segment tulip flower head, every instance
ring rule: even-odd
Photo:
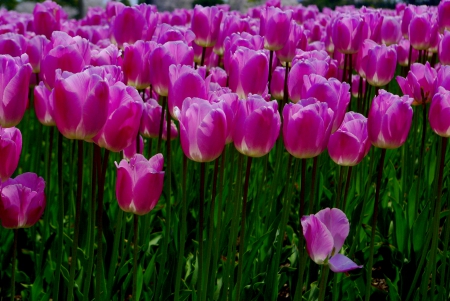
[[[124,159],[118,164],[115,162],[117,168],[116,195],[119,206],[123,211],[133,213],[139,215],[145,215],[153,209],[157,203],[162,192],[164,176],[163,166],[164,160],[162,154],[157,154],[148,160],[140,154],[136,154],[128,161]]]
[[[363,37],[362,32],[364,22],[361,17],[353,15],[342,15],[337,18],[333,24],[332,35],[333,44],[335,45],[335,49],[342,53],[348,54],[352,54],[358,52],[362,37]]]
[[[286,43],[289,37],[290,31],[290,24],[292,17],[292,10],[283,11],[277,7],[267,7],[262,10],[262,13],[260,19],[260,35],[264,36],[264,47],[269,50],[275,51],[276,50],[280,50]]]
[[[415,63],[411,65],[411,69],[408,73],[407,77],[405,78],[397,76],[397,81],[403,93],[404,94],[409,96],[414,99],[413,105],[417,105],[430,102],[433,96],[435,85],[435,81],[437,77],[437,73],[435,69],[429,65],[427,61],[425,65],[419,63]]]
[[[67,16],[63,9],[56,2],[50,1],[46,1],[42,3],[37,3],[33,11],[33,27],[36,34],[41,35],[45,35],[49,40],[53,32],[60,30],[61,26],[61,21],[67,17]]]
[[[13,174],[17,167],[20,157],[22,149],[22,136],[20,130],[14,127],[10,128],[2,128],[0,125],[0,183],[7,180]]]
[[[210,47],[214,46],[217,40],[222,19],[223,15],[223,11],[216,6],[208,7],[203,7],[200,5],[196,5],[194,8],[193,14],[191,22],[191,27],[196,36],[195,41],[196,44],[202,47]]]
[[[26,228],[33,226],[38,221],[42,215],[46,204],[46,198],[44,193],[45,185],[45,181],[40,177],[33,173],[28,172],[20,175],[13,179],[11,178],[0,184],[0,217],[3,227],[11,229]]]
[[[379,90],[379,95],[373,99],[368,118],[368,129],[369,139],[374,146],[387,149],[394,149],[399,147],[406,141],[412,122],[413,111],[411,105],[414,100],[406,95],[402,97],[397,96],[383,90]]]
[[[439,135],[443,137],[450,137],[450,92],[442,87],[440,87],[438,91],[434,96],[431,102],[429,116],[430,125],[434,132]]]
[[[450,50],[449,52],[450,46],[450,31],[446,30],[439,44],[438,51],[439,61],[440,59],[441,64],[446,65],[450,65]]]
[[[303,232],[306,242],[306,249],[311,259],[318,264],[327,264],[334,273],[347,272],[358,268],[362,268],[362,265],[358,265],[343,254],[339,253],[349,232],[349,221],[343,212],[336,208],[326,208],[317,213],[302,217],[301,221]]]
[[[369,84],[373,86],[379,87],[383,86],[387,84],[391,81],[394,76],[395,71],[397,62],[397,55],[394,47],[392,46],[387,47],[384,45],[378,45],[373,48],[369,50],[367,56],[363,57],[362,63],[364,70],[365,76]]]

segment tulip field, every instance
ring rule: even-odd
[[[129,7],[119,2],[108,2],[105,8],[90,8],[81,20],[71,20],[58,4],[49,0],[36,4],[32,15],[0,9],[0,254],[0,300],[190,300],[197,301],[348,300],[450,300],[450,207],[448,138],[450,134],[450,0],[441,1],[438,7],[398,4],[394,10],[346,6],[320,10],[315,6],[283,6],[276,0],[249,9],[246,13],[234,11],[227,5],[159,12],[154,5],[141,4]]]

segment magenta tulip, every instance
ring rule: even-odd
[[[164,177],[164,173],[163,169],[164,161],[162,154],[157,154],[148,160],[140,154],[136,154],[131,158],[129,162],[125,159],[121,160],[120,164],[115,163],[117,168],[116,195],[119,206],[123,211],[133,213],[139,215],[144,215],[150,212],[156,205],[162,192]]]
[[[230,64],[229,79],[229,86],[231,90],[237,93],[241,99],[246,99],[249,94],[257,94],[262,95],[267,89],[268,67],[268,59],[266,55],[263,51],[257,51],[242,47],[239,47],[232,56]],[[257,77],[253,76],[258,73]]]
[[[41,62],[44,56],[46,47],[50,42],[46,37],[42,35],[37,35],[39,36],[35,36],[29,40],[28,41],[26,52],[27,53],[29,57],[29,61],[32,67],[34,73],[38,73],[40,72],[40,68]]]
[[[410,43],[409,40],[405,39],[401,39],[398,44],[395,47],[397,54],[397,61],[399,65],[404,67],[408,66],[409,60]],[[419,56],[419,54],[418,50],[414,49],[412,49],[411,58],[411,64],[417,61]]]
[[[359,86],[361,77],[358,75],[353,75],[352,78],[352,87],[351,85],[352,90],[351,92],[353,97],[357,98],[360,97],[365,94],[366,88],[366,80],[363,78],[361,95],[359,95],[360,91],[359,90]]]
[[[136,137],[130,145],[123,150],[123,155],[125,159],[130,160],[131,158],[137,154],[137,148],[136,150],[137,145],[136,141],[137,139]],[[144,141],[143,137],[139,135],[138,137],[139,139],[139,154],[141,154],[142,156],[144,149]]]
[[[421,50],[425,50],[429,48],[431,40],[432,26],[429,16],[426,14],[421,14],[413,17],[409,25],[409,39],[411,44],[414,49]]]
[[[145,42],[140,40],[135,43],[131,45],[127,44],[124,44],[124,55],[123,59],[122,68],[125,78],[125,82],[129,85],[134,87],[139,90],[147,88],[150,84],[150,75],[151,69],[148,60],[150,54],[158,45],[154,42]]]
[[[197,162],[209,162],[214,160],[220,156],[224,148],[227,136],[227,123],[226,116],[222,109],[216,104],[211,104],[206,100],[198,98],[188,98],[183,101],[181,112],[177,106],[174,110],[180,123],[180,138],[183,151],[188,158]]]
[[[111,40],[118,45],[119,48],[122,48],[125,43],[132,44],[141,39],[143,35],[146,24],[146,20],[140,11],[135,7],[126,7],[120,11],[113,21],[111,28],[112,35]]]
[[[282,49],[286,43],[289,37],[290,30],[290,24],[292,17],[292,10],[283,11],[279,8],[275,7],[267,7],[262,10],[260,21],[260,35],[264,37],[264,47],[269,50],[273,51]]]
[[[282,67],[278,66],[273,70],[270,90],[271,92],[272,97],[278,100],[282,100],[284,96],[284,89],[285,73],[286,67]]]
[[[342,53],[349,54],[357,53],[363,37],[362,33],[363,25],[363,20],[359,16],[353,15],[342,15],[335,19],[333,24],[332,35],[332,39],[336,49]]]
[[[40,84],[34,88],[34,105],[36,116],[40,122],[44,125],[49,126],[54,126],[55,124],[53,113],[53,90],[49,90],[42,81]]]
[[[402,76],[397,76],[397,81],[404,95],[408,95],[408,96],[413,98],[414,100],[412,104],[417,105],[430,102],[433,96],[435,87],[435,81],[437,77],[437,73],[435,69],[429,65],[427,61],[425,65],[417,63],[412,64],[409,72],[406,78],[400,77]]]
[[[382,22],[381,29],[381,37],[382,43],[386,44],[388,46],[393,44],[397,44],[402,37],[401,27],[399,18],[395,17],[391,17],[385,16]]]
[[[97,135],[104,125],[108,116],[109,92],[109,87],[106,81],[100,76],[96,74],[90,75],[89,69],[83,72],[74,74],[64,73],[56,80],[53,100],[54,118],[59,131],[68,139],[73,139],[88,140]]]
[[[429,119],[430,125],[434,132],[440,136],[445,137],[450,137],[450,92],[444,88],[440,87],[438,91],[434,96],[431,102],[429,114]]]
[[[227,75],[225,70],[219,67],[214,67],[209,70],[209,74],[211,75],[211,82],[219,84],[222,87],[226,87],[227,83]]]
[[[2,128],[0,125],[0,182],[5,181],[12,176],[18,165],[22,149],[22,136],[20,130],[14,127],[10,128]]]
[[[447,50],[450,49],[450,32],[446,30],[439,44],[438,53],[439,59],[442,65],[450,65],[450,51]]]
[[[317,213],[302,217],[301,221],[303,232],[306,242],[306,248],[309,255],[314,262],[318,264],[324,264],[329,265],[330,269],[335,273],[348,271],[364,267],[358,265],[340,252],[345,240],[349,233],[349,221],[343,212],[336,208],[325,208]]]
[[[362,64],[366,78],[369,84],[373,86],[379,87],[383,86],[387,84],[391,81],[394,76],[396,68],[397,60],[397,55],[395,49],[391,46],[387,47],[384,45],[378,45],[373,48],[369,50],[367,55],[363,59]]]
[[[321,102],[314,98],[309,98],[301,100],[295,104],[290,103],[285,106],[283,110],[283,138],[286,149],[291,155],[297,158],[312,158],[318,155],[324,151],[328,143],[329,138],[332,129],[334,113],[325,102]]]
[[[441,65],[437,72],[437,76],[435,84],[435,93],[439,93],[438,92],[439,87],[442,87],[450,91],[450,66],[445,65]]]
[[[279,60],[283,62],[292,62],[298,48],[305,49],[307,42],[307,38],[304,31],[301,26],[296,23],[296,22],[292,20],[290,26],[289,31],[289,35],[287,39],[282,48],[276,51],[276,55]]]
[[[139,94],[135,88],[129,87],[120,82],[119,82],[109,88],[109,95],[108,116],[102,129],[93,139],[94,142],[100,146],[114,152],[118,152],[121,151],[128,146],[135,140],[138,133],[143,109],[143,103]]]
[[[44,193],[45,185],[45,181],[40,177],[33,173],[28,172],[20,175],[13,179],[11,178],[0,184],[0,218],[2,221],[2,227],[11,229],[26,228],[33,226],[41,217],[45,208],[46,202],[46,198]]]
[[[210,47],[214,46],[218,37],[221,21],[222,21],[223,13],[217,6],[207,7],[203,7],[200,5],[195,5],[191,22],[191,28],[195,35],[195,43],[202,47]]]
[[[27,55],[24,54],[21,58],[13,58],[8,55],[0,55],[0,126],[5,127],[12,127],[17,125],[21,120],[25,112],[28,102],[28,89],[30,78],[32,71],[31,65],[27,63],[23,63],[23,61],[27,60]]]
[[[268,102],[259,95],[250,95],[247,100],[239,100],[234,123],[234,129],[233,138],[236,149],[241,153],[247,156],[254,157],[261,157],[269,153],[273,147],[277,138],[278,138],[281,124],[280,115],[278,111],[278,105],[275,100]]]
[[[444,0],[440,2],[438,6],[438,22],[439,28],[441,32],[445,30],[450,30],[450,0]]]
[[[155,99],[151,98],[146,101],[143,107],[143,111],[140,123],[140,133],[143,137],[150,138],[158,138],[159,134],[161,114],[162,107]],[[175,140],[178,135],[178,131],[174,122],[171,119],[171,140]],[[167,122],[165,122],[166,118],[166,111],[164,117],[162,137],[163,140],[167,140]]]
[[[373,99],[368,118],[368,129],[369,139],[374,146],[386,149],[394,149],[399,147],[406,141],[412,121],[413,111],[411,105],[414,100],[406,95],[402,97],[397,96],[383,90],[379,90],[379,95]]]
[[[337,131],[331,135],[328,144],[328,152],[332,160],[337,164],[343,166],[353,166],[361,162],[370,150],[371,144],[368,138],[367,121],[366,117],[358,113],[353,112],[349,112],[345,114],[343,122]]]
[[[36,3],[33,12],[33,26],[34,30],[37,35],[44,35],[48,39],[50,39],[54,31],[59,31],[61,28],[61,21],[66,18],[66,14],[62,8],[56,2],[50,1],[46,1],[42,3]]]
[[[26,52],[27,46],[27,41],[24,36],[19,34],[13,33],[7,33],[3,34],[0,34],[0,54],[14,56],[12,57],[20,56]]]
[[[91,65],[94,66],[100,66],[111,65],[122,66],[123,64],[122,60],[121,53],[118,48],[113,44],[109,44],[106,48],[100,49],[92,49],[91,52]]]

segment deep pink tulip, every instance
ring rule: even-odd
[[[289,31],[289,35],[287,39],[282,48],[276,51],[276,56],[280,61],[285,62],[291,62],[295,56],[297,49],[305,49],[307,44],[307,39],[304,31],[301,26],[296,23],[296,22],[292,20],[290,26]]]
[[[193,43],[192,46],[194,53],[194,62],[199,65],[201,64],[201,61],[203,53],[203,47],[200,46],[195,43]],[[210,61],[211,55],[215,55],[215,54],[212,47],[206,47],[205,51],[204,66],[208,66],[211,62]]]
[[[435,84],[435,93],[438,93],[439,87],[442,87],[450,91],[450,66],[444,65],[442,65],[437,71],[437,76]]]
[[[226,138],[226,144],[233,142],[233,138],[234,122],[239,101],[237,94],[233,93],[228,89],[227,91],[223,91],[222,95],[219,91],[213,92],[215,93],[210,93],[209,101],[214,104],[217,104],[219,108],[221,108],[225,114],[226,118],[227,125]]]
[[[106,81],[100,76],[96,74],[91,75],[89,69],[83,72],[74,74],[64,73],[56,80],[53,100],[54,118],[59,131],[68,139],[90,140],[101,130],[105,123],[108,116],[109,92],[109,87]]]
[[[351,92],[353,97],[358,98],[359,96],[359,86],[361,77],[359,75],[355,75],[355,73],[352,77],[352,90]],[[365,95],[366,87],[366,81],[363,77],[362,90],[362,95]]]
[[[211,82],[219,84],[221,87],[225,87],[227,84],[227,74],[225,70],[219,67],[214,67],[209,70],[209,74],[211,75]]]
[[[192,66],[194,53],[192,48],[182,42],[178,41],[179,42],[168,42],[155,48],[149,56],[148,62],[152,68],[152,72],[150,72],[150,82],[153,86],[153,88],[160,96],[168,96],[169,84],[170,86],[169,69],[170,65],[175,64],[187,65]]]
[[[220,26],[222,19],[223,15],[223,11],[216,6],[208,7],[203,7],[200,5],[195,5],[191,22],[191,28],[195,35],[195,43],[202,47],[210,47],[214,46],[218,37]]]
[[[73,38],[66,33],[62,32],[54,32],[52,35],[51,43],[47,45],[46,54],[41,63],[41,70],[44,82],[49,88],[53,88],[55,80],[55,71],[58,69],[74,73],[82,71],[84,67],[90,63],[90,50],[89,41],[78,36]]]
[[[283,11],[279,8],[275,7],[267,7],[262,9],[262,12],[260,18],[260,35],[264,37],[264,47],[269,50],[273,51],[282,49],[286,43],[289,37],[290,29],[290,25],[292,17],[292,11],[290,10]]]
[[[417,105],[430,102],[433,96],[435,87],[435,81],[437,77],[437,73],[435,69],[429,65],[427,61],[425,65],[418,63],[411,64],[411,68],[406,78],[400,77],[402,76],[397,76],[397,81],[404,95],[408,95],[408,96],[413,98],[414,100],[412,104]]]
[[[53,32],[61,30],[61,21],[67,17],[64,11],[56,2],[50,1],[46,1],[42,3],[36,3],[33,12],[33,26],[34,30],[37,35],[43,35],[50,39]]]
[[[355,63],[355,69],[358,73],[358,74],[364,78],[366,78],[366,72],[365,74],[366,68],[366,58],[370,50],[378,46],[378,44],[372,40],[368,39],[365,39],[361,45],[359,50],[356,56]]]
[[[333,125],[334,113],[325,102],[321,102],[314,98],[301,99],[297,104],[288,103],[283,110],[283,138],[286,149],[291,155],[297,158],[313,158],[323,152],[327,146]]]
[[[391,46],[387,47],[384,45],[378,45],[368,51],[367,56],[364,57],[361,64],[365,74],[366,80],[373,86],[379,87],[383,86],[387,84],[391,81],[394,76],[396,68],[397,60],[397,55],[395,49]]]
[[[28,89],[30,78],[32,71],[31,65],[23,62],[28,59],[25,53],[21,58],[13,58],[8,55],[0,55],[0,126],[5,127],[12,127],[17,125],[21,120],[25,112],[28,102]]]
[[[370,39],[374,41],[379,44],[382,44],[381,37],[381,29],[383,21],[383,17],[382,13],[378,10],[370,9],[360,9],[364,11],[362,16],[364,20],[362,31],[362,36],[361,40]]]
[[[396,17],[391,17],[385,16],[382,23],[381,28],[381,37],[382,43],[386,44],[387,46],[398,43],[402,37],[401,27],[400,23],[400,19]]]
[[[154,41],[146,42],[140,40],[135,43],[131,45],[127,44],[124,44],[124,55],[123,60],[122,67],[127,85],[133,86],[137,89],[143,89],[147,88],[150,84],[150,75],[151,69],[148,60],[150,53],[158,46]]]
[[[345,114],[343,122],[337,131],[331,135],[328,144],[328,152],[332,160],[337,164],[343,166],[353,166],[361,162],[370,150],[371,144],[368,138],[367,121],[366,117],[358,113],[353,112],[349,112]]]
[[[163,165],[164,161],[162,154],[157,154],[148,160],[140,154],[136,154],[128,161],[124,159],[119,164],[115,163],[117,168],[116,195],[119,206],[123,211],[139,215],[144,215],[150,212],[156,205],[162,192],[164,177]]]
[[[444,0],[440,2],[438,6],[438,23],[440,31],[442,32],[445,30],[449,30],[450,32],[450,0]]]
[[[92,49],[91,52],[91,65],[94,66],[100,66],[111,65],[122,66],[123,64],[123,60],[119,51],[119,50],[116,45],[112,44],[111,44],[106,47],[107,48],[99,49]]]
[[[411,44],[414,49],[421,50],[425,50],[429,48],[431,40],[432,26],[429,16],[426,14],[421,14],[413,17],[411,20],[409,27],[409,39]]]
[[[368,127],[369,139],[374,146],[387,149],[394,149],[399,147],[406,141],[410,128],[412,120],[413,112],[411,105],[414,100],[406,95],[402,97],[397,96],[383,90],[379,90],[379,95],[373,99],[368,118]]]
[[[27,41],[24,36],[16,33],[6,33],[4,34],[0,34],[0,54],[6,55],[6,54],[10,55],[14,57],[20,56],[26,52],[27,46]]]
[[[264,47],[264,40],[262,36],[256,35],[252,35],[246,32],[239,33],[241,34],[235,33],[230,36],[231,37],[226,37],[224,41],[224,51],[223,62],[224,68],[229,75],[230,72],[230,62],[233,55],[240,46],[255,50],[262,50]]]
[[[189,29],[185,27],[178,27],[168,25],[164,23],[157,26],[152,40],[156,41],[159,44],[164,44],[171,41],[179,41],[183,42],[188,45],[191,45],[195,38],[195,34]]]
[[[2,221],[2,227],[11,229],[26,228],[33,226],[41,217],[45,208],[46,202],[46,198],[44,193],[45,185],[45,181],[40,177],[33,173],[28,172],[20,175],[13,179],[11,178],[0,184],[0,218]]]
[[[237,93],[241,99],[246,99],[249,94],[257,94],[262,95],[267,89],[268,67],[268,59],[266,55],[263,51],[257,51],[242,47],[239,47],[231,58],[229,76],[229,86],[231,90]],[[258,73],[257,77],[253,76]]]
[[[202,67],[194,70],[191,66],[181,65],[171,65],[169,68],[169,74],[170,82],[168,96],[168,106],[170,115],[176,119],[174,112],[174,107],[182,108],[184,100],[189,97],[194,98],[208,99],[208,89],[210,80],[209,76],[205,81],[206,69]]]
[[[450,32],[446,30],[439,44],[438,53],[439,59],[442,65],[450,65],[450,50],[449,52],[450,46]]]
[[[20,157],[22,149],[22,136],[20,130],[14,127],[10,128],[2,128],[0,125],[0,182],[5,181],[12,176],[17,167]]]
[[[45,36],[41,35],[37,35],[30,39],[27,43],[27,47],[26,52],[28,55],[30,64],[31,64],[34,73],[38,73],[40,72],[40,68],[41,62],[44,56],[46,47],[50,42]]]
[[[273,71],[272,76],[271,85],[270,89],[272,97],[278,100],[282,100],[284,96],[284,89],[285,73],[286,67],[277,66]]]
[[[401,39],[398,44],[395,47],[397,54],[397,60],[399,65],[404,67],[408,66],[409,56],[410,47],[410,43],[408,39]],[[417,61],[419,56],[419,51],[413,48],[412,50],[411,57],[411,64]]]
[[[429,114],[429,119],[430,125],[434,132],[440,136],[445,137],[450,137],[450,92],[444,88],[440,87],[437,92],[434,96],[431,102]]]
[[[93,139],[94,142],[100,146],[114,152],[118,152],[129,146],[135,140],[138,133],[143,109],[143,103],[139,94],[135,88],[129,87],[120,82],[119,82],[109,88],[109,94],[108,117],[102,129]]]
[[[159,138],[159,133],[161,117],[161,113],[162,107],[155,99],[151,98],[146,101],[143,107],[143,111],[140,123],[140,133],[143,137],[150,138]],[[171,124],[171,140],[175,140],[178,135],[178,132],[175,124],[172,119]],[[166,110],[164,116],[162,138],[163,140],[167,140],[167,133]]]
[[[146,23],[143,32],[142,39],[148,41],[146,40],[151,40],[158,24],[159,17],[157,7],[154,5],[150,5],[143,3],[139,4],[134,7],[139,10],[144,17]]]
[[[354,262],[343,254],[339,253],[349,233],[349,222],[344,212],[336,208],[325,208],[317,213],[302,217],[301,221],[303,232],[306,242],[306,248],[309,255],[314,262],[318,264],[324,264],[329,265],[330,269],[335,273],[348,271],[364,267],[361,265],[359,266]]]
[[[234,33],[245,31],[243,29],[243,23],[238,15],[228,13],[223,16],[223,19],[220,25],[219,33],[217,39],[216,43],[213,49],[216,54],[223,56],[224,52],[224,41],[226,37],[230,37]]]
[[[43,82],[40,82],[39,85],[35,86],[34,91],[34,105],[36,116],[40,122],[44,125],[49,126],[55,126],[55,121],[53,117],[53,90],[49,90],[44,84]]]
[[[206,100],[198,98],[186,98],[183,103],[180,111],[178,107],[175,108],[175,113],[180,123],[180,136],[181,144],[184,154],[190,159],[197,162],[209,162],[214,160],[220,156],[224,148],[227,136],[227,123],[226,116],[222,109],[216,104],[212,104]]]
[[[346,54],[352,54],[358,52],[362,39],[362,33],[363,25],[364,21],[358,16],[354,15],[342,15],[335,19],[333,24],[332,35],[332,39],[336,50]]]
[[[111,30],[112,34],[111,40],[118,45],[119,48],[122,48],[125,43],[132,44],[141,39],[143,35],[146,24],[146,20],[140,11],[135,7],[126,7],[116,16],[111,26]]]
[[[281,123],[280,119],[280,115],[278,111],[278,105],[275,100],[268,102],[259,95],[250,95],[247,100],[239,100],[234,123],[234,129],[233,138],[236,149],[241,153],[247,156],[254,157],[261,157],[269,153],[279,135]]]
[[[134,156],[135,156],[137,152],[136,151],[137,144],[136,141],[138,139],[134,139],[132,143],[127,147],[123,150],[123,155],[125,159],[129,160]],[[138,137],[139,139],[139,154],[141,154],[142,155],[144,151],[144,141],[143,137],[139,135]]]

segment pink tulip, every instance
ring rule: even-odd
[[[193,66],[193,49],[184,43],[179,41],[177,42],[168,42],[163,45],[156,47],[150,55],[148,60],[150,65],[152,68],[152,72],[150,72],[150,82],[157,93],[162,96],[167,96],[170,84],[169,71],[170,65],[175,64],[188,65]]]
[[[34,105],[36,116],[40,122],[44,125],[49,126],[55,126],[55,121],[53,115],[53,90],[49,90],[42,81],[40,84],[34,88]]]
[[[332,39],[336,49],[341,52],[346,54],[350,54],[358,52],[360,43],[361,43],[362,39],[363,20],[359,17],[354,15],[341,15],[334,21],[333,26],[332,35]]]
[[[447,50],[450,49],[450,32],[446,30],[439,44],[438,53],[439,59],[442,65],[450,65],[450,51]]]
[[[94,66],[100,66],[111,65],[122,66],[123,64],[121,54],[118,48],[113,44],[109,44],[106,48],[100,49],[92,49],[91,52],[91,65]]]
[[[440,87],[438,91],[434,96],[431,102],[429,114],[429,119],[430,125],[434,132],[440,136],[445,137],[450,137],[450,92],[444,88]]]
[[[197,162],[209,162],[214,160],[220,156],[224,148],[227,136],[227,123],[226,116],[222,109],[216,104],[211,104],[206,100],[198,98],[186,98],[182,105],[181,112],[177,106],[174,111],[180,123],[180,138],[183,151],[188,158]]]
[[[327,264],[334,273],[345,272],[364,267],[358,265],[343,254],[339,253],[349,232],[349,221],[343,212],[336,208],[327,208],[320,211],[316,214],[301,217],[301,222],[304,236],[306,241],[306,248],[309,255],[314,262],[318,264]]]
[[[402,97],[397,96],[383,90],[379,90],[379,95],[373,99],[368,118],[368,127],[369,139],[374,146],[387,149],[394,149],[400,147],[406,140],[411,126],[413,111],[411,107],[413,100],[406,95]]]
[[[353,75],[352,78],[352,87],[351,85],[352,90],[351,92],[353,97],[357,98],[360,97],[359,92],[360,94],[359,87],[361,77],[358,75]],[[364,95],[365,95],[366,87],[366,81],[367,80],[363,79],[362,87],[362,91],[361,98],[363,94]]]
[[[283,62],[291,62],[295,56],[297,48],[305,49],[307,45],[307,39],[304,31],[301,26],[296,23],[292,20],[289,29],[289,35],[287,39],[282,48],[276,51],[276,55],[279,60]]]
[[[209,74],[211,75],[211,82],[219,84],[222,87],[226,87],[227,83],[227,75],[225,70],[219,67],[214,67],[209,70]]]
[[[440,2],[438,6],[438,23],[440,31],[442,32],[445,30],[449,30],[450,32],[450,0],[444,0]]]
[[[401,39],[399,42],[395,47],[397,54],[397,60],[399,65],[404,67],[408,66],[409,56],[410,47],[410,43],[409,40],[405,39]],[[419,54],[418,50],[414,49],[412,49],[411,58],[411,64],[417,61],[419,56]]]
[[[242,32],[243,27],[243,23],[238,15],[230,14],[225,14],[221,23],[216,43],[213,48],[214,52],[218,54],[223,56],[224,52],[224,41],[226,37],[230,37],[233,33]]]
[[[450,91],[450,66],[444,65],[442,65],[437,71],[437,76],[435,84],[435,93],[438,93],[439,87],[442,87]]]
[[[112,35],[111,40],[118,45],[119,48],[122,48],[125,43],[132,44],[141,39],[143,35],[146,24],[146,20],[140,11],[135,7],[127,7],[122,10],[118,14],[113,21],[111,27]]]
[[[369,50],[367,56],[364,57],[361,64],[364,70],[365,76],[369,84],[373,86],[380,87],[385,85],[389,83],[392,79],[395,73],[396,66],[397,62],[397,55],[395,50],[392,46],[388,47],[384,45],[378,45],[373,48]]]
[[[118,152],[121,151],[135,141],[139,131],[140,121],[142,115],[143,105],[142,99],[136,89],[126,86],[123,83],[119,82],[109,88],[109,95],[108,116],[104,125],[100,132],[93,138],[93,141],[100,146],[114,152]]]
[[[231,59],[233,55],[236,51],[238,49],[242,46],[249,49],[256,50],[262,50],[264,45],[264,40],[262,36],[256,35],[252,35],[246,32],[244,32],[239,34],[235,33],[229,37],[225,38],[224,43],[224,49],[223,62],[224,68],[229,75],[230,69]]]
[[[355,63],[356,61],[355,68],[356,70],[361,77],[366,78],[366,72],[365,74],[366,68],[366,64],[367,59],[366,58],[370,50],[378,46],[378,44],[372,40],[366,38],[360,46],[359,50],[356,56]]]
[[[400,25],[400,21],[398,18],[394,17],[389,17],[385,16],[382,22],[381,29],[381,37],[382,43],[386,44],[388,46],[393,44],[397,44],[402,37],[401,27]]]
[[[78,36],[73,38],[66,33],[62,32],[53,32],[52,36],[51,43],[47,45],[46,52],[41,64],[41,71],[43,75],[44,83],[50,88],[54,88],[55,78],[55,70],[60,69],[63,71],[68,71],[74,73],[82,71],[84,67],[90,63],[90,56],[89,41]]]
[[[134,156],[137,154],[137,148],[136,150],[137,144],[136,142],[137,138],[135,138],[131,144],[123,150],[123,155],[125,159],[129,160]],[[143,137],[139,135],[138,137],[139,139],[139,154],[142,155],[144,150],[144,141]]]
[[[284,89],[285,73],[286,67],[282,67],[278,66],[273,71],[272,76],[271,85],[270,89],[272,97],[278,100],[282,100],[284,96]]]
[[[217,6],[207,7],[203,7],[200,5],[195,5],[191,22],[191,28],[195,35],[195,43],[202,47],[210,47],[214,46],[218,37],[221,21],[222,21],[223,13]]]
[[[283,11],[279,8],[275,7],[267,7],[262,10],[260,21],[260,35],[264,37],[264,47],[269,50],[273,51],[282,49],[286,43],[289,37],[290,30],[290,24],[292,17],[292,10]]]
[[[139,215],[144,215],[150,212],[156,205],[162,192],[164,177],[163,164],[164,160],[162,154],[157,154],[148,160],[140,154],[136,154],[128,161],[124,159],[119,164],[115,163],[117,168],[116,195],[119,206],[123,211]]]
[[[6,55],[7,54],[14,57],[20,56],[26,52],[27,46],[27,41],[24,36],[19,34],[13,33],[6,33],[0,35],[0,55],[2,54]]]
[[[63,9],[56,3],[52,1],[46,1],[42,3],[36,3],[33,12],[33,26],[34,30],[37,35],[44,35],[48,39],[50,39],[54,31],[59,31],[61,28],[61,21],[67,17],[67,16]]]
[[[22,149],[22,136],[20,130],[14,127],[10,128],[2,128],[0,125],[0,182],[5,181],[12,176],[18,165]]]
[[[32,38],[28,41],[26,52],[27,53],[29,57],[29,61],[33,69],[34,74],[35,73],[39,73],[40,72],[40,68],[41,62],[44,56],[46,47],[50,42],[45,36],[41,35],[37,35]]]
[[[25,54],[20,58],[13,58],[8,55],[0,55],[0,126],[5,127],[12,127],[17,125],[21,120],[25,112],[28,102],[28,89],[30,78],[32,71],[31,65],[22,61],[27,61],[27,55]]]
[[[143,107],[143,111],[140,123],[140,134],[147,138],[159,138],[159,133],[161,117],[161,113],[162,107],[155,99],[151,98],[146,101]],[[175,123],[171,119],[171,140],[175,140],[178,135],[178,132]],[[163,129],[162,136],[163,140],[167,140],[167,132],[166,111],[164,114]]]
[[[169,75],[170,81],[168,97],[168,106],[171,116],[176,119],[174,112],[174,107],[182,108],[183,103],[186,98],[191,97],[206,99],[208,95],[208,89],[210,80],[209,76],[205,81],[206,69],[204,68],[193,69],[192,67],[184,65],[171,65],[169,68]]]
[[[333,123],[334,113],[325,102],[319,102],[315,97],[301,100],[295,104],[290,103],[285,106],[283,110],[283,138],[286,149],[291,155],[297,158],[312,158],[323,152],[327,146]]]
[[[122,67],[127,85],[132,86],[139,90],[147,88],[150,84],[150,75],[151,69],[148,60],[150,54],[158,45],[154,42],[145,42],[140,40],[135,43],[131,45],[124,44],[124,55],[123,60]]]
[[[188,45],[191,45],[195,38],[195,34],[189,29],[185,27],[175,27],[168,24],[159,24],[156,28],[154,35],[152,39],[153,41],[157,41],[158,44],[164,44],[171,41],[179,41],[183,42]]]
[[[259,95],[250,95],[247,100],[239,100],[234,123],[234,129],[233,138],[236,149],[241,153],[247,156],[254,157],[261,157],[269,153],[273,147],[277,138],[278,138],[281,124],[280,115],[278,111],[278,105],[276,101],[272,101],[268,102]]]
[[[53,101],[54,117],[58,129],[66,138],[71,139],[88,140],[97,135],[104,125],[108,116],[109,92],[109,87],[105,79],[95,73],[91,75],[89,69],[83,72],[74,74],[64,73],[58,77],[55,84]]]
[[[366,117],[358,113],[353,112],[349,112],[345,114],[343,122],[337,131],[331,135],[328,144],[328,152],[332,160],[337,164],[343,166],[353,166],[361,162],[370,150],[371,144],[368,138],[367,121]]]
[[[226,144],[233,142],[234,121],[239,101],[237,94],[233,93],[228,89],[227,91],[223,91],[223,94],[217,91],[211,95],[213,93],[210,93],[209,101],[213,104],[217,104],[218,107],[225,113],[227,126],[226,137]]]
[[[229,86],[231,90],[237,93],[241,99],[246,99],[249,94],[257,94],[262,95],[267,89],[268,67],[268,59],[265,53],[261,51],[257,51],[242,47],[240,47],[232,56],[230,64],[229,79]],[[253,76],[258,73],[257,77]]]
[[[431,40],[432,26],[428,14],[421,14],[413,17],[411,20],[409,27],[409,39],[411,44],[414,49],[421,50],[425,50],[429,48]]]
[[[2,221],[2,227],[11,229],[26,228],[33,226],[41,217],[45,208],[46,202],[46,198],[44,193],[45,183],[42,178],[33,173],[29,172],[22,174],[13,179],[9,179],[2,183],[0,183],[0,218]]]
[[[407,95],[413,98],[414,100],[412,104],[417,105],[430,102],[432,98],[434,93],[434,89],[435,81],[437,77],[437,73],[435,69],[430,66],[428,61],[425,65],[417,63],[412,64],[409,72],[406,78],[401,77],[397,75],[397,81],[404,95]]]

